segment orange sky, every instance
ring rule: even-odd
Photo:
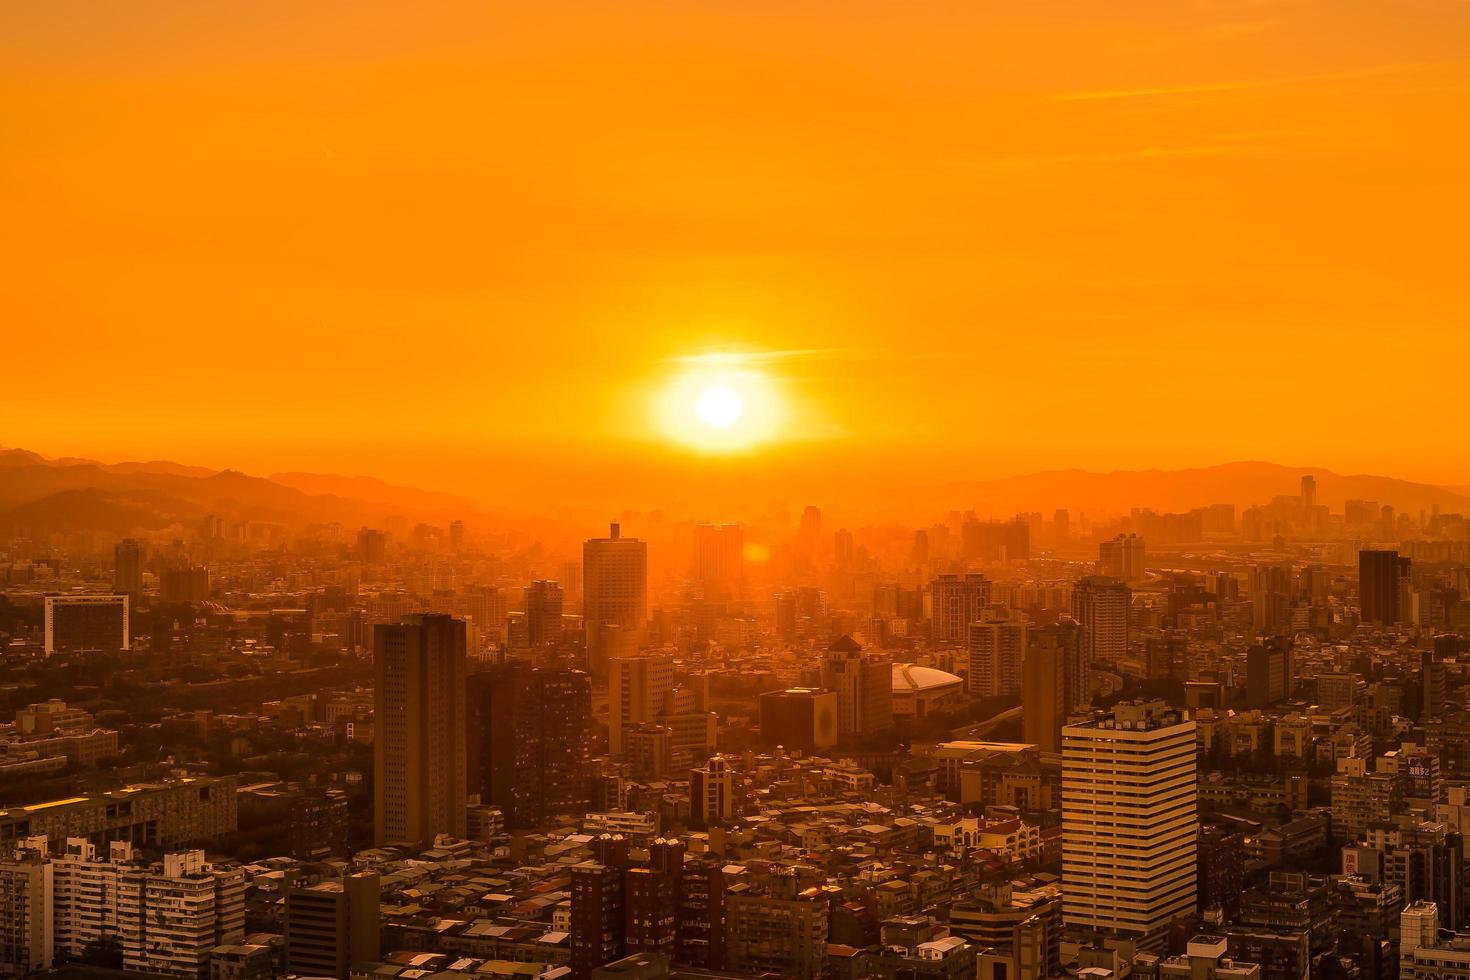
[[[1470,4],[1455,0],[1029,0],[1025,3],[714,0],[428,4],[249,2],[46,2],[0,7],[0,191],[4,375],[0,443],[59,454],[165,458],[252,470],[366,472],[405,482],[456,487],[584,477],[619,456],[624,479],[669,477],[688,456],[654,438],[643,404],[686,357],[711,350],[753,350],[794,406],[783,447],[726,466],[823,470],[899,484],[1061,467],[1171,466],[1253,458],[1470,484],[1464,438],[1470,157]]]

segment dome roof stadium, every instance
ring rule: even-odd
[[[927,691],[963,684],[963,680],[956,675],[934,668],[908,663],[893,663],[892,668],[892,688],[895,693]]]

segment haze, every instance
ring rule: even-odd
[[[0,194],[6,225],[4,442],[53,455],[171,459],[218,468],[356,473],[520,503],[591,483],[623,505],[653,486],[717,487],[736,496],[768,493],[771,482],[830,496],[855,483],[900,488],[941,462],[948,480],[1056,469],[1177,467],[1255,458],[1448,484],[1470,482],[1463,451],[1464,295],[1470,6],[1456,2],[1169,2],[981,4],[637,3],[444,4],[412,15],[391,4],[11,4],[2,12]],[[736,454],[711,455],[666,437],[647,407],[694,357],[746,353],[791,407],[778,433]]]

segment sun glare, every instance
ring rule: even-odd
[[[785,418],[785,406],[776,385],[767,374],[750,366],[722,362],[713,364],[695,363],[668,380],[657,396],[655,410],[657,421],[665,436],[676,442],[703,452],[727,452],[748,449],[779,438]]]
[[[716,384],[706,389],[700,397],[696,405],[696,410],[701,420],[710,426],[722,429],[728,429],[739,419],[743,406],[740,396],[730,388],[722,384]]]

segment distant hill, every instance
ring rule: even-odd
[[[1317,477],[1317,501],[1340,512],[1346,499],[1373,500],[1412,514],[1439,504],[1442,511],[1470,513],[1470,492],[1374,475],[1342,475],[1320,468],[1286,466],[1263,462],[1238,462],[1209,467],[1177,470],[1118,471],[1099,473],[1081,470],[1057,470],[985,481],[970,481],[899,489],[873,494],[868,505],[888,514],[974,508],[1003,518],[1020,511],[1044,511],[1065,508],[1075,512],[1126,513],[1131,507],[1148,507],[1164,512],[1179,512],[1215,503],[1233,503],[1239,508],[1268,502],[1275,496],[1299,494],[1302,475]]]
[[[483,506],[465,498],[447,493],[393,485],[373,477],[359,476],[350,477],[326,474],[315,474],[299,472],[273,473],[268,479],[275,483],[296,489],[309,494],[328,494],[413,511],[439,511],[450,514],[462,514],[466,511],[479,509]]]

